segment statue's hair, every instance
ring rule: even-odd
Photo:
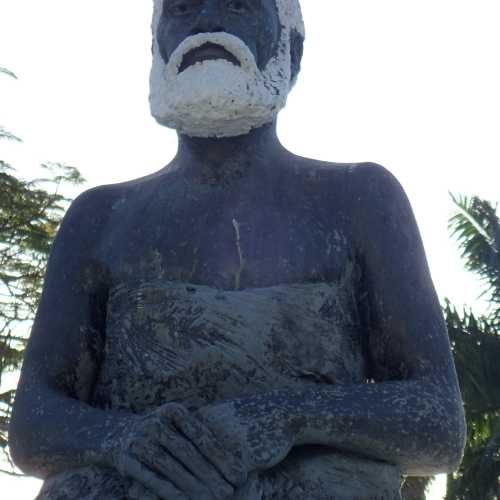
[[[294,32],[299,34],[303,39],[305,36],[305,30],[299,0],[275,0],[279,18],[281,24],[288,36]],[[153,30],[157,26],[162,12],[163,0],[154,0]]]
[[[281,25],[290,33],[295,31],[297,33],[303,38],[305,37],[305,31],[301,9],[299,0],[275,0]]]

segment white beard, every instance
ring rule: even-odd
[[[291,70],[290,51],[288,37],[282,37],[275,53],[262,72],[259,68],[252,53],[242,40],[226,32],[198,34],[187,38],[175,49],[166,66],[160,55],[156,40],[153,55],[153,63],[150,81],[150,104],[152,115],[162,125],[175,129],[180,133],[195,137],[229,137],[246,134],[251,130],[273,121],[279,112],[284,106],[291,87]],[[224,59],[208,60],[191,65],[180,73],[178,71],[184,56],[189,51],[208,43],[221,45],[240,62],[241,66],[237,66]]]

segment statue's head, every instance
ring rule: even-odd
[[[273,121],[284,105],[299,72],[304,32],[299,0],[154,0],[153,31],[153,61],[150,83],[150,102],[152,114],[160,124],[176,129],[181,133],[197,137],[227,137],[245,134],[251,130]]]

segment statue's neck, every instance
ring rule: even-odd
[[[276,122],[272,123],[251,131],[245,135],[223,138],[196,138],[179,134],[179,147],[174,163],[176,168],[183,171],[185,175],[195,178],[200,177],[221,178],[231,176],[236,172],[241,176],[248,174],[258,169],[275,157],[285,151],[277,136],[276,129]]]

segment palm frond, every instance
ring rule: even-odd
[[[463,399],[468,417],[494,411],[500,411],[500,392],[498,388],[500,384],[500,336],[495,326],[485,318],[476,318],[472,312],[465,309],[461,315],[450,303],[446,301],[444,311],[458,375]]]
[[[18,142],[22,142],[22,140],[18,137],[13,134],[4,128],[2,127],[0,127],[0,139],[4,139],[13,141]]]
[[[500,496],[500,484],[498,480],[500,476],[500,393],[498,389],[500,385],[500,336],[496,327],[486,318],[478,318],[470,311],[464,310],[461,314],[447,301],[444,310],[466,413],[468,432],[465,454],[459,470],[454,474],[448,476],[447,500],[497,500]]]
[[[0,67],[0,73],[1,73],[5,74],[15,79],[18,79],[17,75],[13,72],[4,67]]]
[[[456,473],[448,476],[446,500],[497,500],[500,496],[500,432],[495,433],[490,433],[488,439],[483,442],[467,446],[465,455],[460,468]],[[500,421],[498,414],[495,418],[497,423]]]
[[[463,461],[458,471],[448,476],[447,500],[498,500],[500,496],[500,390],[500,332],[500,224],[495,205],[476,197],[454,196],[450,195],[458,211],[450,220],[449,225],[453,235],[457,238],[467,269],[475,273],[483,280],[490,305],[490,313],[484,317],[477,317],[469,310],[465,309],[460,314],[447,300],[444,309],[467,419],[468,435]]]
[[[449,221],[449,226],[452,233],[456,238],[462,251],[462,255],[467,269],[478,274],[486,286],[485,293],[489,294],[492,302],[492,318],[498,328],[500,323],[500,220],[497,214],[497,207],[485,200],[475,197],[456,196],[450,195],[458,211]]]

